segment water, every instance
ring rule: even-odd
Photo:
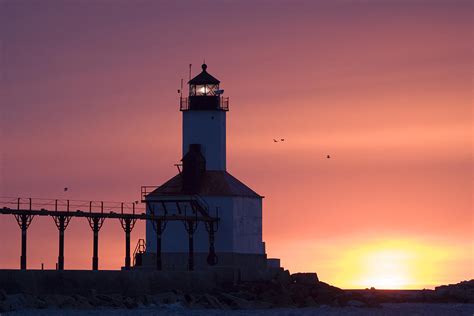
[[[154,315],[163,316],[179,316],[183,315],[196,316],[242,316],[246,315],[267,316],[313,316],[311,315],[322,316],[348,315],[355,316],[398,316],[407,315],[428,316],[474,316],[474,304],[437,304],[415,303],[402,303],[400,304],[382,304],[383,308],[332,307],[326,306],[296,309],[298,308],[285,308],[250,310],[226,310],[204,309],[190,309],[178,304],[163,305],[158,307],[149,306],[141,308],[131,309],[91,309],[87,310],[61,309],[24,310],[1,314],[0,316],[18,316],[22,315],[29,316],[59,316],[63,315],[80,316],[86,315],[97,316],[150,316]]]

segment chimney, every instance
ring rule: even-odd
[[[183,164],[183,169],[182,173],[183,181],[183,191],[186,193],[193,194],[198,192],[201,182],[203,176],[206,169],[206,161],[204,157],[201,152],[201,144],[189,144],[189,150],[182,160]]]

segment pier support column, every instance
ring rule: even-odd
[[[156,260],[156,269],[160,271],[162,270],[162,232],[161,221],[157,221],[157,238],[156,243],[157,241]]]
[[[187,220],[183,223],[185,223],[185,227],[187,232],[188,232],[188,247],[189,251],[188,262],[188,270],[193,272],[194,268],[194,234],[197,228],[197,221],[193,220]]]
[[[20,265],[20,269],[22,270],[26,270],[27,268],[27,230],[32,221],[34,217],[34,215],[22,214],[18,215],[14,215],[17,222],[21,230],[21,248]]]
[[[58,256],[57,269],[60,270],[64,270],[64,234],[65,230],[70,222],[71,216],[59,215],[57,216],[53,216],[53,218],[58,229],[59,233],[59,252]]]
[[[27,230],[33,219],[34,215],[27,214],[26,212],[22,214],[14,215],[15,218],[22,232],[21,243],[20,270],[27,270]],[[22,199],[18,197],[17,202],[17,210],[19,211],[22,203]],[[32,200],[30,197],[28,200],[29,210],[32,211]]]
[[[130,245],[130,235],[135,225],[136,221],[137,220],[130,217],[125,217],[127,218],[120,218],[120,221],[123,229],[125,233],[125,270],[129,270],[131,266]]]
[[[97,221],[94,221],[93,226],[93,249],[92,266],[92,270],[98,270],[98,236],[99,232],[98,225]]]
[[[130,221],[126,221],[126,226],[125,233],[126,237],[125,250],[125,267],[128,271],[130,268],[131,263],[130,256],[130,235],[131,231],[130,226]]]
[[[98,270],[98,238],[99,232],[102,226],[105,219],[104,217],[100,217],[96,216],[94,217],[88,217],[88,221],[91,228],[93,232],[93,249],[92,266],[92,270]]]
[[[64,224],[64,220],[61,220],[60,223],[59,227],[58,225],[59,235],[59,245],[58,264],[58,270],[64,270],[64,229],[65,231]]]
[[[21,250],[20,263],[20,267],[22,270],[26,270],[27,266],[27,230],[26,221],[24,220],[22,220],[21,227],[22,236],[21,241]],[[24,215],[21,216],[24,217]]]
[[[193,234],[190,233],[189,236],[189,242],[188,240],[189,246],[189,252],[188,265],[188,269],[189,271],[193,271],[194,269],[194,249]]]
[[[165,230],[167,221],[162,220],[155,220],[157,221],[153,221],[153,227],[156,233],[156,270],[161,271],[162,269],[162,235],[164,230]]]
[[[217,230],[218,224],[213,222],[206,222],[206,230],[208,231],[209,239],[209,253],[207,259],[207,263],[212,266],[217,264],[218,260],[217,256],[215,252],[214,241],[215,243],[215,233]]]

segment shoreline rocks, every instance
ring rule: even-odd
[[[456,284],[436,287],[436,290],[378,290],[374,289],[358,290],[343,290],[320,281],[315,273],[291,274],[282,271],[282,276],[276,276],[272,281],[250,282],[244,282],[203,292],[175,290],[162,292],[136,295],[106,294],[93,291],[83,295],[75,294],[70,295],[54,294],[35,295],[24,293],[9,294],[0,288],[0,313],[28,308],[33,309],[43,309],[48,308],[71,309],[123,308],[132,309],[143,307],[157,307],[172,304],[178,304],[190,309],[218,309],[222,310],[239,309],[297,308],[321,306],[330,306],[360,308],[380,308],[382,303],[413,303],[417,302],[432,303],[474,303],[474,280],[466,281]]]

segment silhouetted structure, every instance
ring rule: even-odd
[[[262,239],[262,197],[226,171],[226,115],[229,109],[229,99],[222,96],[223,92],[220,88],[220,81],[207,72],[207,65],[203,64],[201,73],[189,81],[189,97],[180,97],[180,108],[183,117],[182,134],[182,170],[174,177],[157,187],[143,187],[142,201],[146,204],[148,214],[160,215],[171,214],[194,214],[198,211],[220,217],[218,221],[207,222],[200,228],[197,221],[188,221],[183,224],[188,237],[186,241],[182,226],[177,223],[147,223],[147,249],[144,255],[144,267],[149,266],[156,255],[157,268],[165,270],[206,269],[227,267],[238,273],[247,276],[267,268],[267,262],[264,243]],[[191,199],[196,200],[191,209],[184,207],[179,201]],[[170,200],[177,201],[172,208],[166,207],[165,202]],[[166,234],[162,233],[166,226]]]
[[[14,215],[22,232],[20,269],[27,269],[27,230],[35,216],[48,216],[53,218],[59,232],[59,249],[57,270],[65,269],[64,242],[65,232],[71,220],[78,217],[86,218],[93,233],[92,270],[99,270],[98,242],[100,230],[106,219],[118,219],[125,233],[125,257],[124,270],[132,268],[130,250],[130,235],[138,220],[146,220],[146,243],[141,239],[134,252],[134,267],[142,269],[173,270],[217,269],[221,275],[238,275],[238,279],[254,279],[268,272],[268,268],[279,269],[279,259],[267,259],[262,234],[262,197],[226,171],[226,114],[229,109],[229,98],[224,98],[219,81],[207,72],[207,66],[203,64],[201,73],[189,81],[189,97],[180,97],[180,109],[183,115],[182,165],[178,164],[179,174],[158,187],[142,186],[141,191],[141,202],[147,206],[141,213],[136,207],[136,203],[116,203],[112,205],[103,202],[63,200],[37,200],[17,198],[0,199],[0,215]]]
[[[27,231],[35,216],[47,216],[52,217],[59,231],[59,252],[57,266],[58,270],[64,270],[64,233],[71,219],[79,217],[86,218],[93,232],[93,245],[92,270],[99,270],[98,243],[99,232],[103,224],[106,219],[118,219],[120,222],[125,233],[125,269],[130,269],[131,265],[130,246],[130,235],[134,227],[137,220],[143,220],[150,221],[154,223],[163,223],[177,221],[181,221],[185,223],[210,222],[217,223],[218,218],[210,216],[204,213],[198,213],[191,215],[162,215],[146,214],[142,208],[142,213],[136,214],[135,203],[115,203],[111,202],[108,204],[101,201],[52,200],[24,198],[0,198],[0,204],[4,206],[0,211],[0,215],[14,215],[20,228],[22,233],[20,267],[23,270],[27,269]],[[190,205],[196,202],[192,200],[181,201],[179,202]],[[143,247],[135,251],[137,253],[143,253]],[[164,205],[169,203],[173,203],[173,201],[166,201]],[[189,253],[190,257],[192,257],[192,252]],[[132,213],[126,213],[127,210]]]

